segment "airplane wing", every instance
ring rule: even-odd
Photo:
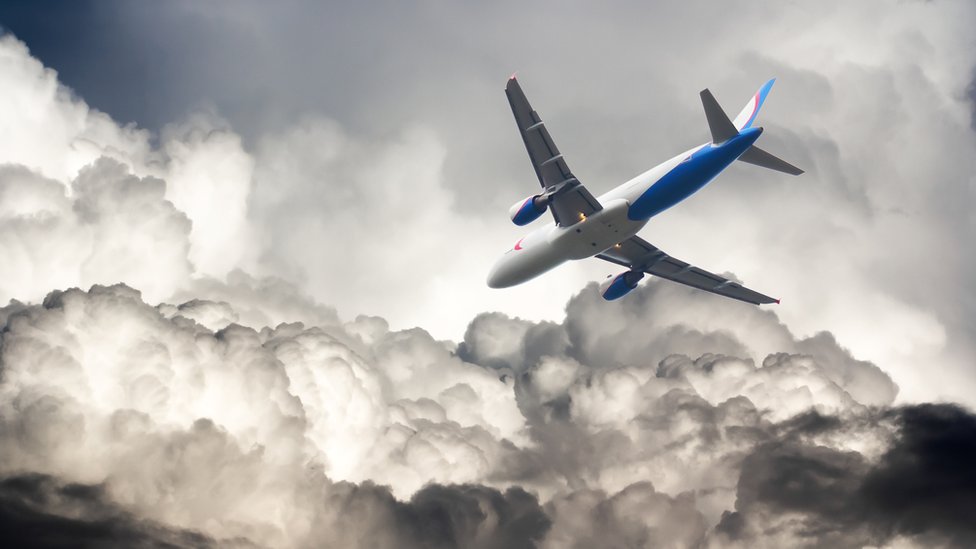
[[[550,196],[550,208],[557,223],[562,226],[570,226],[602,208],[597,200],[572,173],[565,160],[552,140],[550,135],[540,117],[531,107],[514,75],[507,83],[506,92],[514,116],[529,156],[545,195]]]
[[[723,296],[754,304],[780,303],[778,300],[749,289],[737,283],[674,258],[639,237],[635,236],[595,256],[606,261],[632,269],[637,270]]]

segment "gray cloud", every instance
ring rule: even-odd
[[[370,484],[339,483],[328,486],[322,500],[311,504],[334,508],[334,514],[316,524],[310,535],[309,544],[341,547],[480,548],[535,547],[549,527],[549,520],[534,497],[517,489],[510,489],[504,493],[481,486],[426,486],[406,502],[396,501],[387,488]],[[246,538],[214,539],[195,531],[173,528],[134,515],[113,501],[102,486],[60,482],[49,475],[23,474],[0,479],[0,531],[7,542],[19,547],[257,547]]]
[[[547,505],[547,511],[558,519],[553,528],[554,532],[546,541],[546,547],[582,548],[587,547],[698,547],[706,534],[706,523],[700,512],[696,509],[694,495],[686,493],[673,497],[656,492],[649,482],[639,482],[631,485],[618,493],[610,495],[597,491],[581,490],[568,495],[557,497]]]
[[[426,486],[405,503],[394,501],[386,489],[370,485],[358,486],[340,485],[329,497],[343,511],[334,524],[316,526],[322,531],[312,539],[332,539],[342,546],[375,547],[498,548],[534,548],[549,528],[550,522],[535,497],[517,488],[509,489],[504,493],[481,486]],[[347,528],[349,519],[353,521],[354,528]],[[336,537],[336,529],[346,530]]]
[[[198,532],[170,528],[135,516],[121,508],[108,497],[101,486],[72,483],[64,485],[48,475],[24,474],[0,479],[0,531],[6,543],[19,547],[55,548],[64,547],[217,547],[216,541]],[[222,540],[221,546],[251,546],[244,540]]]
[[[976,416],[954,405],[922,405],[889,410],[877,414],[873,420],[894,423],[894,439],[879,460],[871,460],[856,452],[844,452],[796,439],[771,442],[759,447],[744,461],[737,494],[736,512],[725,514],[715,531],[718,540],[747,546],[776,546],[776,539],[791,545],[849,547],[884,544],[897,536],[908,537],[920,545],[962,547],[971,545],[976,535],[971,521],[976,491],[967,465],[976,453],[972,440]],[[796,523],[792,529],[793,538],[782,537],[783,516]],[[850,427],[835,423],[820,429],[836,430]]]
[[[808,542],[844,546],[898,539],[962,541],[970,535],[960,514],[939,514],[943,503],[936,494],[949,494],[963,514],[975,489],[964,482],[971,414],[955,407],[889,408],[895,387],[872,364],[854,359],[826,333],[798,341],[768,313],[750,321],[753,331],[783,330],[786,345],[806,345],[805,354],[773,353],[758,368],[750,358],[708,352],[735,338],[706,330],[686,330],[680,344],[706,353],[694,359],[675,353],[668,343],[673,328],[644,315],[629,319],[654,344],[627,349],[634,335],[612,324],[589,328],[602,347],[570,333],[580,320],[595,317],[603,307],[592,286],[573,299],[564,323],[532,323],[495,314],[476,317],[457,351],[419,330],[392,331],[378,318],[308,327],[295,322],[257,331],[234,324],[233,294],[239,292],[246,307],[256,307],[250,281],[223,289],[229,301],[193,300],[180,305],[147,306],[137,291],[121,286],[52,292],[41,305],[14,303],[0,310],[3,408],[0,423],[5,476],[46,475],[47,491],[71,484],[98,484],[98,495],[117,513],[72,516],[77,525],[125,540],[131,524],[156,525],[153,536],[205,536],[199,540],[277,546],[333,545],[359,547],[571,547],[592,545],[698,547],[732,542],[761,547]],[[649,311],[696,301],[697,294],[652,281],[635,296]],[[68,511],[38,499],[33,514],[62,516]],[[918,476],[918,488],[902,487],[904,475]]]

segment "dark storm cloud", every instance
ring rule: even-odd
[[[477,485],[446,486],[430,485],[417,492],[408,502],[397,502],[386,488],[370,484],[358,485],[339,483],[328,497],[330,505],[340,509],[339,519],[335,525],[357,526],[343,533],[325,531],[312,533],[313,539],[332,539],[338,541],[340,546],[457,549],[465,548],[480,549],[534,549],[549,529],[550,520],[543,511],[535,497],[518,488],[511,488],[504,492]]]
[[[873,421],[892,422],[895,435],[888,449],[875,461],[855,452],[843,452],[790,436],[761,445],[744,460],[737,493],[736,512],[725,514],[715,533],[736,540],[757,540],[771,534],[779,523],[762,515],[766,513],[800,516],[800,534],[812,545],[840,547],[860,547],[867,544],[882,544],[897,536],[909,536],[924,544],[969,547],[976,541],[976,530],[972,518],[976,512],[976,476],[971,465],[976,458],[976,416],[959,406],[927,404],[872,412]],[[850,430],[852,425],[820,416],[808,416],[801,422],[790,422],[803,433]]]
[[[406,502],[396,501],[387,488],[370,484],[337,483],[326,496],[325,504],[338,509],[335,522],[321,524],[323,531],[312,531],[313,539],[330,540],[337,547],[386,547],[440,549],[533,549],[548,530],[550,522],[534,496],[516,488],[502,492],[482,486],[427,486]],[[0,479],[0,538],[12,547],[258,547],[249,540],[240,538],[216,540],[198,532],[169,527],[137,516],[118,505],[107,495],[103,486],[63,482],[52,476],[39,474],[23,474]]]
[[[38,474],[21,474],[0,479],[0,538],[8,547],[39,548],[96,547],[129,547],[152,548],[177,547],[218,547],[215,540],[198,532],[169,527],[139,517],[123,509],[106,496],[103,486],[61,482],[55,477]],[[244,540],[223,540],[222,546],[250,547]]]
[[[853,543],[847,540],[854,530],[859,530],[864,517],[850,513],[855,508],[851,502],[859,487],[859,482],[868,468],[863,456],[855,452],[843,452],[818,446],[776,441],[760,447],[744,461],[738,487],[736,507],[739,513],[748,514],[759,510],[750,506],[762,506],[774,515],[800,513],[804,516],[799,535],[826,546],[859,546],[868,540],[860,539]],[[742,518],[727,514],[717,528],[717,532],[737,537],[743,534]]]
[[[916,534],[940,533],[960,546],[973,545],[976,541],[976,524],[971,518],[976,515],[976,470],[972,465],[976,460],[976,417],[970,411],[954,405],[927,404],[905,408],[891,412],[899,429],[894,445],[882,456],[881,462],[865,476],[862,492],[871,520],[893,531]]]

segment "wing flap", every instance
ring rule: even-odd
[[[512,76],[506,87],[506,92],[511,108],[531,162],[541,185],[549,197],[551,211],[556,222],[562,226],[568,226],[579,222],[583,216],[588,216],[602,208],[598,201],[576,178],[552,139],[541,118],[531,107],[517,80]]]
[[[694,266],[669,255],[639,237],[635,236],[595,256],[601,259],[699,289],[734,299],[754,304],[778,303],[778,300],[747,288],[736,282]]]
[[[585,217],[603,208],[598,201],[578,181],[575,186],[557,193],[553,197],[550,202],[550,209],[557,223],[562,226],[569,226],[579,222]]]
[[[506,92],[511,108],[531,162],[543,187],[548,188],[562,181],[572,178],[572,173],[552,139],[544,123],[528,101],[517,80],[513,77],[508,81]]]

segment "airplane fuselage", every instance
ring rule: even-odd
[[[521,239],[499,259],[489,273],[488,285],[493,288],[510,287],[529,280],[567,261],[592,257],[637,234],[651,218],[687,198],[706,185],[748,149],[762,133],[762,128],[749,128],[741,131],[738,135],[719,144],[709,143],[691,149],[668,160],[598,197],[603,208],[586,217],[581,216],[582,221],[568,226],[561,226],[551,222],[533,231]]]

